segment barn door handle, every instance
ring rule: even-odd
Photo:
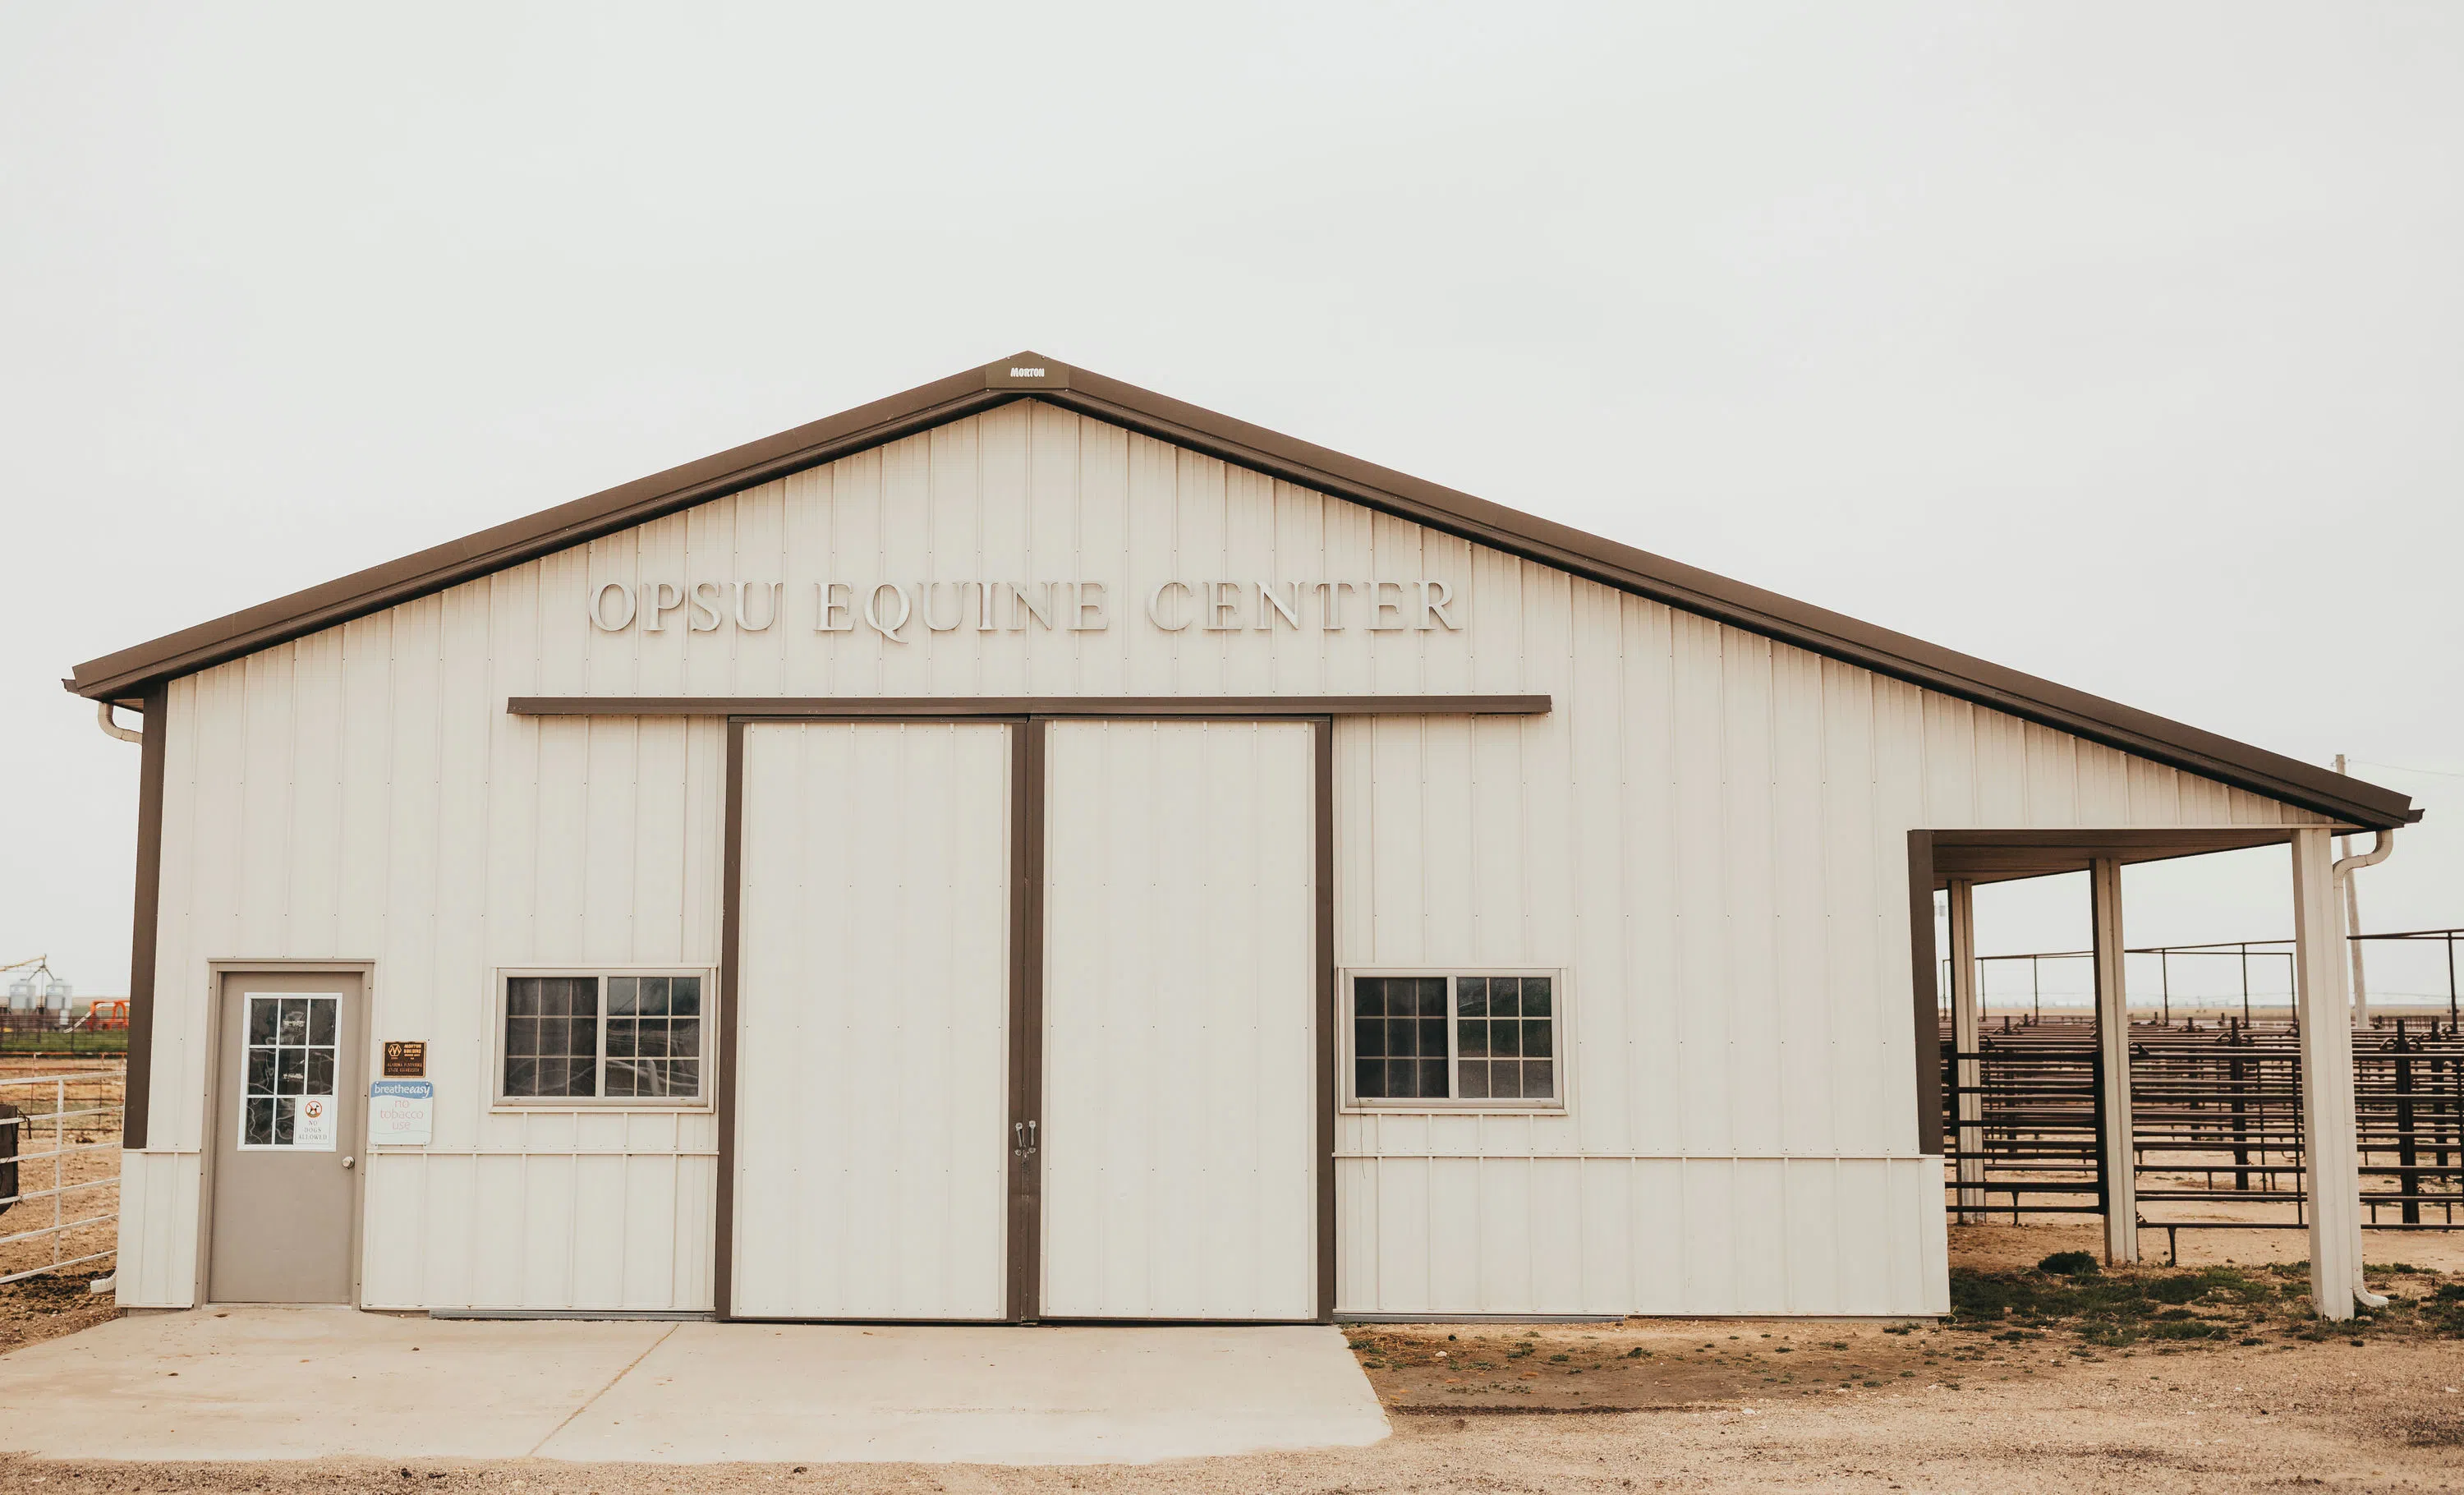
[[[1037,1123],[1031,1120],[1014,1123],[1014,1154],[1023,1158],[1036,1153]]]

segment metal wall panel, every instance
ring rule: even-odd
[[[536,568],[524,568],[176,682],[169,704],[153,1146],[126,1162],[137,1198],[121,1228],[143,1265],[119,1286],[123,1304],[176,1307],[194,1301],[209,960],[374,960],[371,1039],[425,1038],[440,1101],[430,1148],[377,1150],[368,1161],[362,1264],[362,1302],[375,1308],[708,1308],[715,1131],[711,1112],[491,1109],[495,970],[506,965],[715,965],[722,723],[676,718],[534,724],[504,715],[505,679],[518,690],[536,667],[490,661],[493,640],[535,631]]]
[[[1049,1318],[1304,1320],[1317,1315],[1313,743],[1309,723],[1052,722],[1048,736],[1042,1314]]]
[[[115,1301],[123,1308],[187,1308],[195,1301],[199,1275],[198,1229],[202,1169],[196,1153],[147,1152],[123,1154],[119,1189],[118,1254],[114,1267]]]
[[[1010,861],[1010,728],[1001,724],[809,723],[745,726],[743,770],[732,1311],[738,1317],[998,1320],[1005,1313]]]
[[[1883,1222],[1752,1185],[1696,1182],[1747,1214],[1673,1240],[1684,1191],[1644,1179],[1767,1166],[1881,1167],[1897,1178],[1912,1107],[1904,832],[1910,827],[2316,824],[2313,815],[1684,614],[1029,401],[623,532],[173,683],[169,699],[151,1133],[122,1233],[149,1253],[124,1302],[179,1302],[193,1286],[193,1201],[208,1049],[200,1034],[212,958],[372,959],[377,1037],[427,1037],[443,1105],[424,1163],[381,1154],[368,1176],[367,1301],[390,1306],[709,1307],[714,1128],[706,1112],[677,1118],[670,1143],[604,1139],[599,1119],[493,1111],[484,1099],[494,969],[504,964],[717,963],[724,727],[715,720],[510,718],[508,694],[1166,694],[1550,692],[1557,709],[1544,719],[1340,722],[1337,742],[1337,958],[1345,966],[1473,960],[1566,967],[1577,1100],[1567,1115],[1437,1127],[1482,1161],[1432,1183],[1425,1122],[1343,1117],[1341,1307],[1414,1300],[1435,1206],[1452,1222],[1582,1201],[1580,1270],[1561,1256],[1452,1285],[1531,1306],[1633,1284],[1623,1307],[1685,1305],[1675,1270],[1721,1240],[1787,1241],[1793,1264],[1820,1231],[1837,1252],[1915,1263],[1940,1211],[1918,1192]],[[586,601],[602,582],[990,579],[1111,583],[1109,628],[815,633],[806,594],[768,628],[595,629]],[[1142,585],[1161,580],[1422,577],[1456,583],[1462,630],[1155,630],[1141,617]],[[1582,1159],[1579,1188],[1483,1181],[1541,1160]],[[1869,1289],[1790,1264],[1805,1312]]]

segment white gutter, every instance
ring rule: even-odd
[[[142,743],[144,737],[141,732],[128,729],[118,724],[114,718],[114,706],[106,699],[98,701],[98,715],[100,727],[109,736],[123,742]]]
[[[2381,864],[2392,853],[2395,832],[2391,829],[2378,829],[2370,852],[2343,858],[2333,863],[2331,869],[2331,884],[2341,883],[2349,889],[2349,877],[2353,870]],[[2355,1237],[2353,1292],[2358,1305],[2374,1310],[2386,1308],[2389,1300],[2367,1289],[2364,1277],[2363,1255],[2359,1240],[2360,1227],[2357,1217],[2354,1232]],[[2347,934],[2357,934],[2360,931],[2352,930]]]

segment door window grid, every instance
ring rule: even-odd
[[[295,1147],[298,1104],[306,1097],[335,1097],[340,996],[248,994],[243,1062],[245,1081],[239,1146],[244,1149]]]
[[[1353,1096],[1357,1102],[1446,1101],[1559,1104],[1556,1031],[1559,1017],[1555,978],[1548,975],[1457,975],[1353,976]]]
[[[701,1071],[704,977],[700,974],[506,976],[500,1099],[514,1102],[626,1100],[697,1103],[702,1099]]]

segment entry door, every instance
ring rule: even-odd
[[[1313,741],[1307,722],[1116,721],[1050,723],[1047,743],[1042,1315],[1056,1318],[1307,1320],[1317,1314]]]
[[[363,1151],[364,1034],[360,979],[356,975],[225,974],[219,1004],[209,1297],[216,1302],[350,1304],[352,1300],[358,1160]]]
[[[736,1085],[732,1313],[743,1317],[986,1320],[1005,1316],[1007,1171],[1013,1146],[1008,1110],[1011,727],[996,723],[749,723],[743,730]]]

